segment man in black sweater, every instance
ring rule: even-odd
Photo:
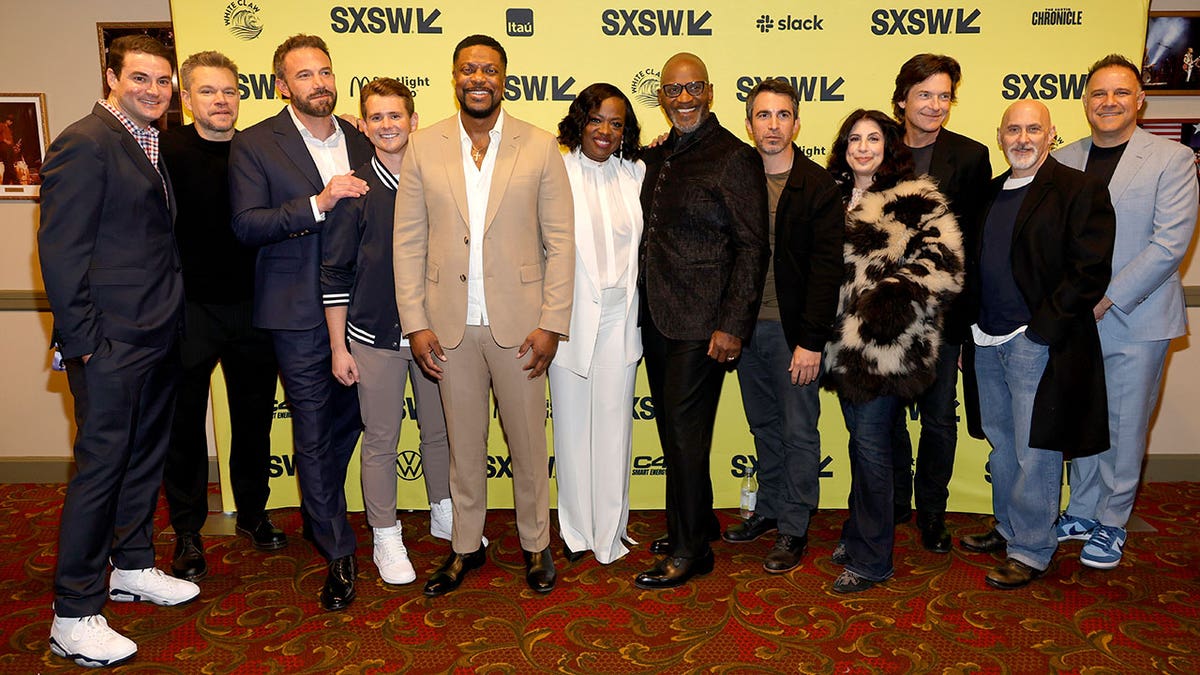
[[[175,226],[183,266],[186,326],[180,349],[183,367],[164,477],[171,522],[177,536],[172,571],[176,576],[194,581],[205,577],[207,568],[199,532],[207,517],[208,451],[206,424],[210,377],[219,360],[226,380],[232,430],[229,465],[230,479],[238,514],[236,527],[262,551],[286,547],[286,535],[272,524],[264,511],[269,494],[270,431],[275,399],[277,367],[269,335],[251,325],[255,250],[241,244],[232,233],[227,163],[239,106],[236,65],[221,53],[209,51],[191,55],[180,67],[182,101],[192,112],[194,123],[163,134],[162,152],[174,181],[179,210]]]

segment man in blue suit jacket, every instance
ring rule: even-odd
[[[296,34],[279,46],[273,58],[279,94],[290,99],[283,111],[235,136],[230,153],[230,190],[234,232],[244,244],[260,247],[256,259],[254,325],[271,332],[292,419],[294,450],[303,506],[313,542],[329,563],[329,572],[320,599],[326,610],[344,609],[354,599],[355,535],[346,518],[344,485],[347,466],[362,427],[355,388],[337,384],[332,375],[331,352],[320,292],[321,232],[326,216],[341,199],[362,197],[368,186],[349,169],[369,160],[373,147],[361,133],[332,114],[336,103],[336,86],[328,49],[320,37]]]
[[[129,36],[114,41],[108,52],[106,78],[112,93],[93,107],[92,113],[65,129],[51,145],[44,165],[38,244],[43,280],[54,318],[54,341],[63,358],[75,404],[76,438],[73,450],[77,471],[68,486],[62,510],[50,645],[53,652],[85,666],[107,666],[129,659],[137,652],[136,644],[109,628],[101,612],[106,596],[105,577],[110,561],[113,567],[106,594],[114,601],[144,601],[171,606],[194,599],[200,591],[194,583],[167,576],[154,567],[153,517],[168,441],[178,371],[176,346],[183,316],[183,285],[173,229],[175,207],[169,176],[159,156],[156,120],[164,114],[171,98],[172,52],[151,37]]]
[[[1111,448],[1101,454],[1073,459],[1069,475],[1071,491],[1070,504],[1056,527],[1059,541],[1074,539],[1086,540],[1079,559],[1090,568],[1111,569],[1119,564],[1141,471],[1150,417],[1155,407],[1170,340],[1186,333],[1186,316],[1179,270],[1197,220],[1198,188],[1192,153],[1184,146],[1153,135],[1136,127],[1137,114],[1144,101],[1139,68],[1123,57],[1112,54],[1095,63],[1089,71],[1083,103],[1092,134],[1062,149],[1055,156],[1064,164],[1097,176],[1107,183],[1116,215],[1116,237],[1110,285],[1095,311],[1102,346],[1107,387]]]

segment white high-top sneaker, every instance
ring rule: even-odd
[[[452,501],[449,497],[440,501],[430,504],[430,532],[432,536],[446,540],[451,540],[451,536],[453,521]]]
[[[110,628],[102,615],[97,614],[83,617],[60,617],[55,615],[52,623],[49,644],[52,651],[59,656],[73,660],[76,664],[86,667],[102,667],[115,665],[133,657],[137,651],[137,644]]]
[[[408,557],[406,548],[403,542],[400,522],[398,520],[395,526],[387,528],[373,528],[374,541],[373,560],[377,567],[381,577],[386,583],[400,585],[411,583],[416,579],[415,571]]]
[[[163,606],[173,606],[189,602],[199,595],[200,589],[197,584],[165,574],[159,569],[151,567],[137,570],[123,570],[114,568],[110,577],[109,599],[119,602],[143,601]]]

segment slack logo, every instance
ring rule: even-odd
[[[508,8],[506,11],[506,25],[507,35],[515,37],[528,37],[534,35],[534,23],[533,10],[530,8]]]

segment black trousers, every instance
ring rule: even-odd
[[[666,469],[666,508],[668,531],[672,546],[670,556],[699,557],[709,550],[709,541],[719,536],[720,525],[713,511],[713,497],[710,473],[710,458],[715,417],[726,368],[707,356],[708,340],[676,340],[665,337],[655,325],[649,311],[643,311],[641,320],[645,363],[648,382],[655,405],[655,418]]]
[[[221,363],[226,385],[231,427],[229,477],[240,523],[253,527],[263,515],[269,495],[270,432],[274,411],[278,369],[269,333],[251,326],[252,301],[234,304],[186,303],[186,333],[180,344],[182,370],[174,413],[174,420],[163,480],[172,525],[176,532],[196,532],[203,526],[208,513],[208,450],[206,423],[211,377],[217,362]]]
[[[356,546],[355,534],[347,519],[344,486],[348,465],[363,428],[356,386],[346,387],[337,382],[332,375],[331,353],[327,328],[323,321],[317,327],[303,330],[272,330],[271,334],[292,421],[293,450],[301,496],[301,507],[308,520],[316,547],[328,561],[353,554]]]
[[[957,393],[959,344],[942,343],[935,366],[937,377],[927,390],[918,396],[914,402],[919,413],[921,427],[914,473],[912,446],[907,427],[908,407],[904,405],[897,417],[893,435],[893,462],[894,502],[897,507],[911,507],[914,494],[918,512],[945,513],[949,494],[948,487],[952,477],[957,445]]]
[[[153,517],[168,444],[179,362],[173,346],[143,347],[104,338],[86,365],[77,357],[65,362],[70,389],[75,403],[76,437],[73,449],[77,472],[69,482],[63,505],[55,580],[55,613],[62,617],[82,617],[100,613],[107,595],[107,570],[110,559],[115,568],[130,570],[154,567]]]

